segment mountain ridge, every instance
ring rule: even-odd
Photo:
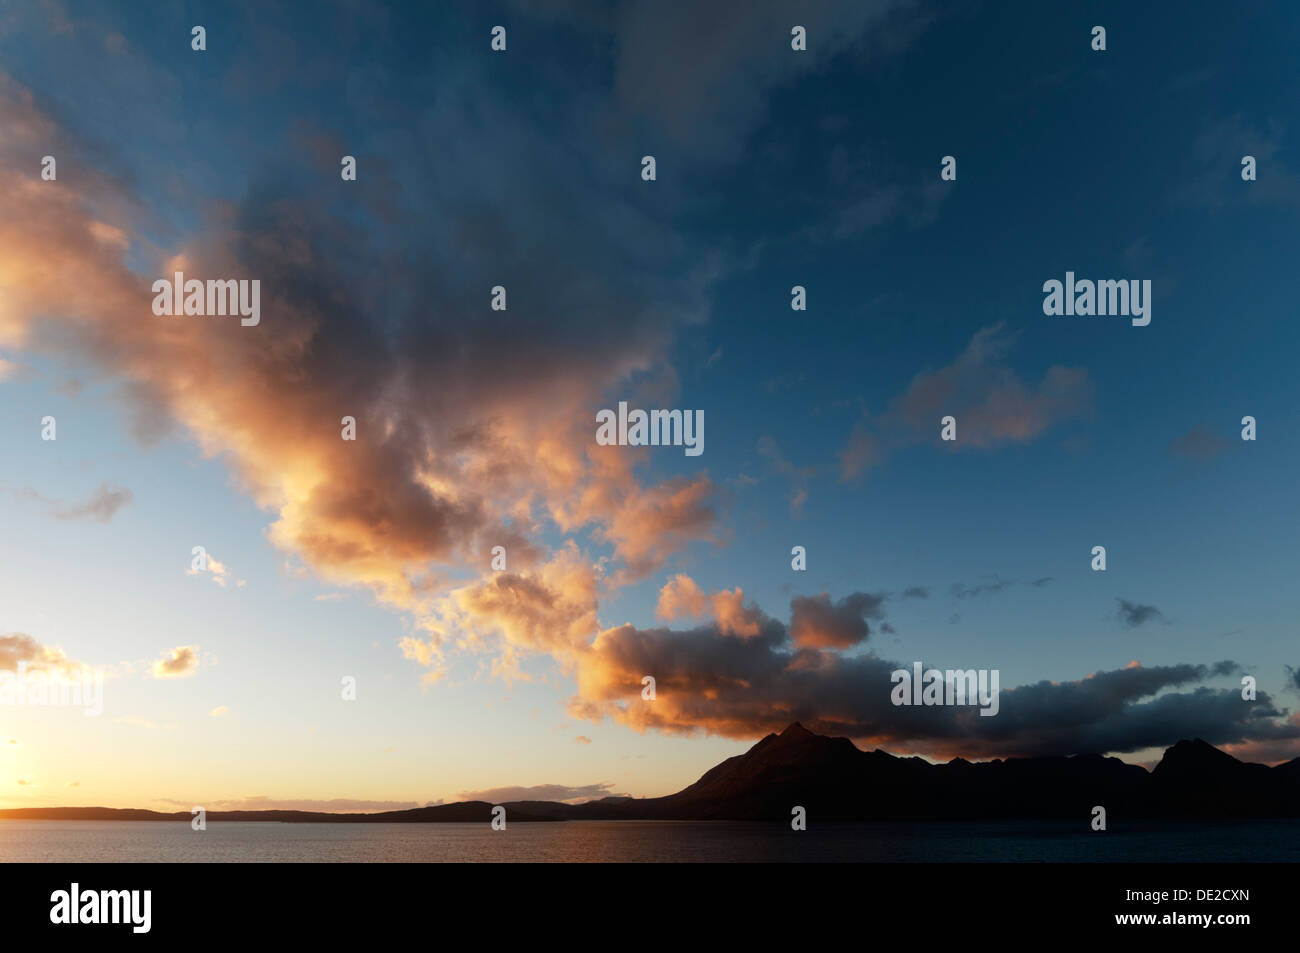
[[[958,820],[1090,817],[1094,806],[1103,806],[1113,818],[1213,818],[1300,817],[1300,757],[1274,767],[1244,762],[1198,738],[1183,739],[1168,748],[1153,771],[1099,754],[998,759],[974,763],[958,757],[939,765],[917,757],[900,757],[879,749],[863,751],[846,738],[816,734],[795,720],[781,732],[768,734],[745,752],[722,761],[677,793],[655,798],[608,797],[580,804],[540,801],[504,802],[508,822],[576,820],[788,820],[797,805],[819,820]],[[305,811],[208,811],[207,820],[350,823],[483,822],[491,819],[492,803],[469,801],[388,812],[339,814]],[[23,808],[0,810],[0,819],[91,820],[191,820],[192,813],[86,807],[82,808]]]

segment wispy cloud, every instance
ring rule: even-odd
[[[884,459],[888,448],[920,442],[939,443],[941,417],[955,416],[957,440],[942,444],[951,450],[988,449],[1032,442],[1059,423],[1084,417],[1092,408],[1093,384],[1086,370],[1055,365],[1048,368],[1039,383],[1025,382],[1005,362],[1016,338],[1001,323],[978,330],[962,353],[950,365],[917,374],[902,394],[893,399],[878,419],[859,419],[840,455],[841,480],[853,480]]]
[[[288,798],[261,795],[249,797],[216,799],[181,799],[170,798],[158,799],[163,803],[189,810],[195,805],[202,805],[207,811],[264,811],[268,810],[321,812],[330,813],[367,813],[413,809],[422,806],[419,802],[342,798],[320,799],[306,798]]]
[[[1149,622],[1163,619],[1163,613],[1153,605],[1140,604],[1121,598],[1117,598],[1118,608],[1117,615],[1122,624],[1129,628],[1137,628]]]
[[[133,500],[133,493],[128,489],[103,484],[95,492],[90,499],[83,503],[55,510],[54,514],[58,519],[73,520],[88,518],[103,523],[109,522],[119,509]]]
[[[1232,449],[1234,443],[1213,430],[1208,425],[1198,425],[1171,441],[1168,447],[1169,452],[1175,456],[1201,464],[1207,464]]]
[[[509,786],[462,792],[457,795],[460,800],[471,801],[487,801],[493,803],[533,800],[554,801],[566,803],[578,803],[608,797],[627,797],[612,790],[612,782],[576,786],[548,784],[530,786]]]

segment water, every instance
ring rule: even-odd
[[[868,862],[1217,862],[1300,861],[1300,820],[1221,822],[1155,822],[1112,826],[1107,832],[1092,832],[1086,819],[1073,827],[1058,821],[810,824],[808,831],[793,832],[786,825],[703,821],[575,821],[551,823],[509,823],[507,831],[492,831],[487,824],[305,824],[209,822],[206,832],[192,832],[188,822],[0,821],[0,862],[675,862],[853,861]]]

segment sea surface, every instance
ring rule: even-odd
[[[1112,826],[1105,832],[1092,832],[1086,819],[1072,828],[1060,822],[811,823],[806,831],[791,831],[787,825],[712,821],[578,821],[539,823],[509,823],[505,831],[492,831],[487,823],[305,823],[209,822],[205,831],[192,831],[188,822],[139,822],[0,820],[0,862],[799,862],[1300,862],[1300,819],[1204,823],[1165,821]]]

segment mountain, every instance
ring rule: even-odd
[[[292,810],[228,811],[206,811],[206,821],[249,822],[335,822],[339,823],[412,822],[479,822],[490,818],[493,805],[483,801],[468,801],[404,810],[375,813],[332,813]],[[117,809],[97,807],[55,807],[0,810],[0,819],[51,820],[191,821],[194,815],[189,811],[159,812],[142,809]],[[525,810],[515,810],[513,803],[509,809],[508,819],[520,822],[534,822],[567,819],[552,812],[531,813]],[[563,808],[567,805],[549,805]]]
[[[1180,741],[1168,750],[1150,776],[1155,796],[1164,808],[1180,816],[1201,817],[1239,816],[1298,816],[1297,802],[1300,798],[1300,777],[1294,767],[1295,761],[1272,768],[1258,764],[1242,762],[1199,739]]]
[[[969,762],[959,757],[942,765],[858,748],[848,739],[818,735],[795,721],[779,734],[769,734],[746,752],[723,761],[680,792],[659,798],[611,797],[576,805],[538,801],[506,802],[507,822],[589,819],[654,820],[743,820],[788,821],[796,805],[818,820],[936,820],[1090,818],[1094,806],[1104,806],[1110,818],[1205,818],[1300,817],[1300,758],[1275,767],[1245,763],[1199,739],[1183,740],[1168,748],[1154,771],[1096,754]],[[372,814],[329,814],[299,811],[207,812],[208,820],[306,822],[487,822],[493,806],[483,800]],[[192,814],[94,808],[28,808],[0,811],[0,819],[190,820]]]
[[[959,758],[940,766],[917,757],[901,758],[880,750],[864,752],[847,739],[817,735],[795,722],[779,734],[768,735],[747,752],[724,761],[681,792],[662,798],[595,801],[575,808],[579,817],[768,820],[787,820],[796,804],[822,820],[1027,818],[1088,815],[1095,804],[1130,804],[1138,800],[1149,776],[1143,768],[1100,756],[1055,757],[971,763]]]

